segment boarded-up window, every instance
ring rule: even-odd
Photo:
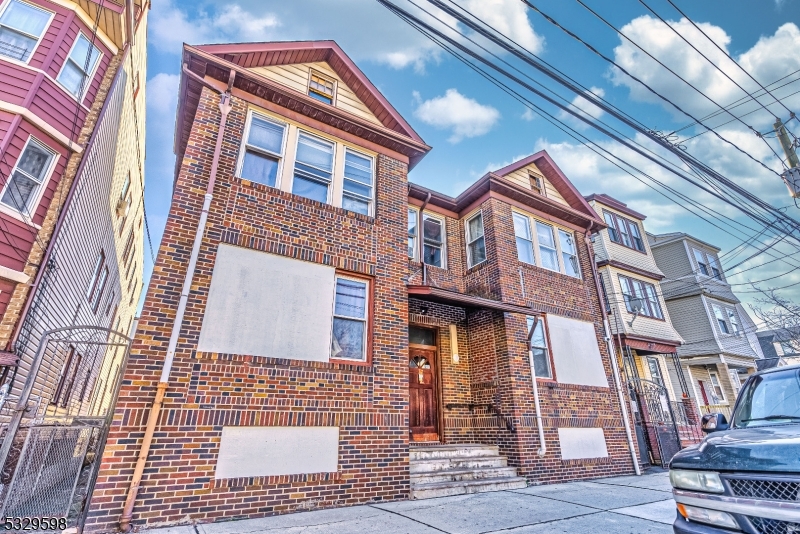
[[[335,272],[333,268],[233,246],[220,244],[218,251],[198,346],[198,351],[252,355],[313,361],[328,361],[330,351]]]
[[[600,353],[594,323],[586,322],[555,315],[548,315],[548,325],[550,332],[551,348],[558,382],[564,383],[602,387],[608,387],[608,382]]]
[[[559,428],[558,430],[561,453],[562,460],[570,460],[596,458],[604,458],[609,456],[603,430],[602,428]]]

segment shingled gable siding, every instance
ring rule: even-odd
[[[134,525],[176,524],[261,516],[306,509],[408,498],[407,354],[406,233],[407,165],[382,154],[377,161],[377,195],[375,219],[232,178],[247,111],[241,99],[235,99],[223,145],[215,193],[177,350],[168,393],[134,511]],[[222,242],[329,265],[373,278],[375,303],[371,366],[307,362],[243,355],[196,353],[196,348],[217,247]],[[164,357],[209,173],[219,118],[218,97],[204,89],[175,187],[172,205],[142,313],[91,506],[87,532],[113,531],[120,516]],[[339,472],[254,478],[214,480],[214,474],[223,426],[339,426]]]
[[[411,299],[409,305],[409,323],[436,328],[438,341],[445,440],[450,443],[497,443],[512,465],[533,483],[549,483],[633,473],[633,468],[603,333],[603,326],[587,248],[582,232],[575,233],[582,279],[576,278],[518,262],[511,205],[493,197],[481,204],[488,261],[468,269],[465,260],[464,223],[475,211],[464,213],[460,219],[447,217],[448,269],[427,266],[429,284],[454,291],[479,295],[515,304],[532,306],[557,315],[593,323],[609,388],[567,384],[540,380],[540,396],[547,449],[544,459],[537,456],[539,445],[526,344],[527,326],[524,316],[489,310],[474,310]],[[609,458],[561,460],[558,428],[599,428],[603,429]],[[454,364],[450,357],[449,324],[456,324],[459,338],[459,364]],[[468,408],[469,403],[481,405],[492,404],[517,426],[516,432],[509,432],[500,418],[483,406]],[[421,283],[419,264],[411,262],[411,284]],[[524,278],[524,295],[520,279]]]

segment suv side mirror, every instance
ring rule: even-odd
[[[702,417],[701,426],[703,432],[708,433],[718,431],[726,430],[730,427],[724,414],[720,413],[714,413],[712,414],[707,414]]]

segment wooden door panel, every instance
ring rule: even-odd
[[[411,349],[409,355],[409,423],[412,437],[428,439],[432,436],[438,440],[438,400],[436,392],[435,351],[416,349]]]

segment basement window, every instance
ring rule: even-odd
[[[334,101],[334,96],[335,82],[313,71],[311,71],[308,89],[308,95],[322,102],[332,105]]]

